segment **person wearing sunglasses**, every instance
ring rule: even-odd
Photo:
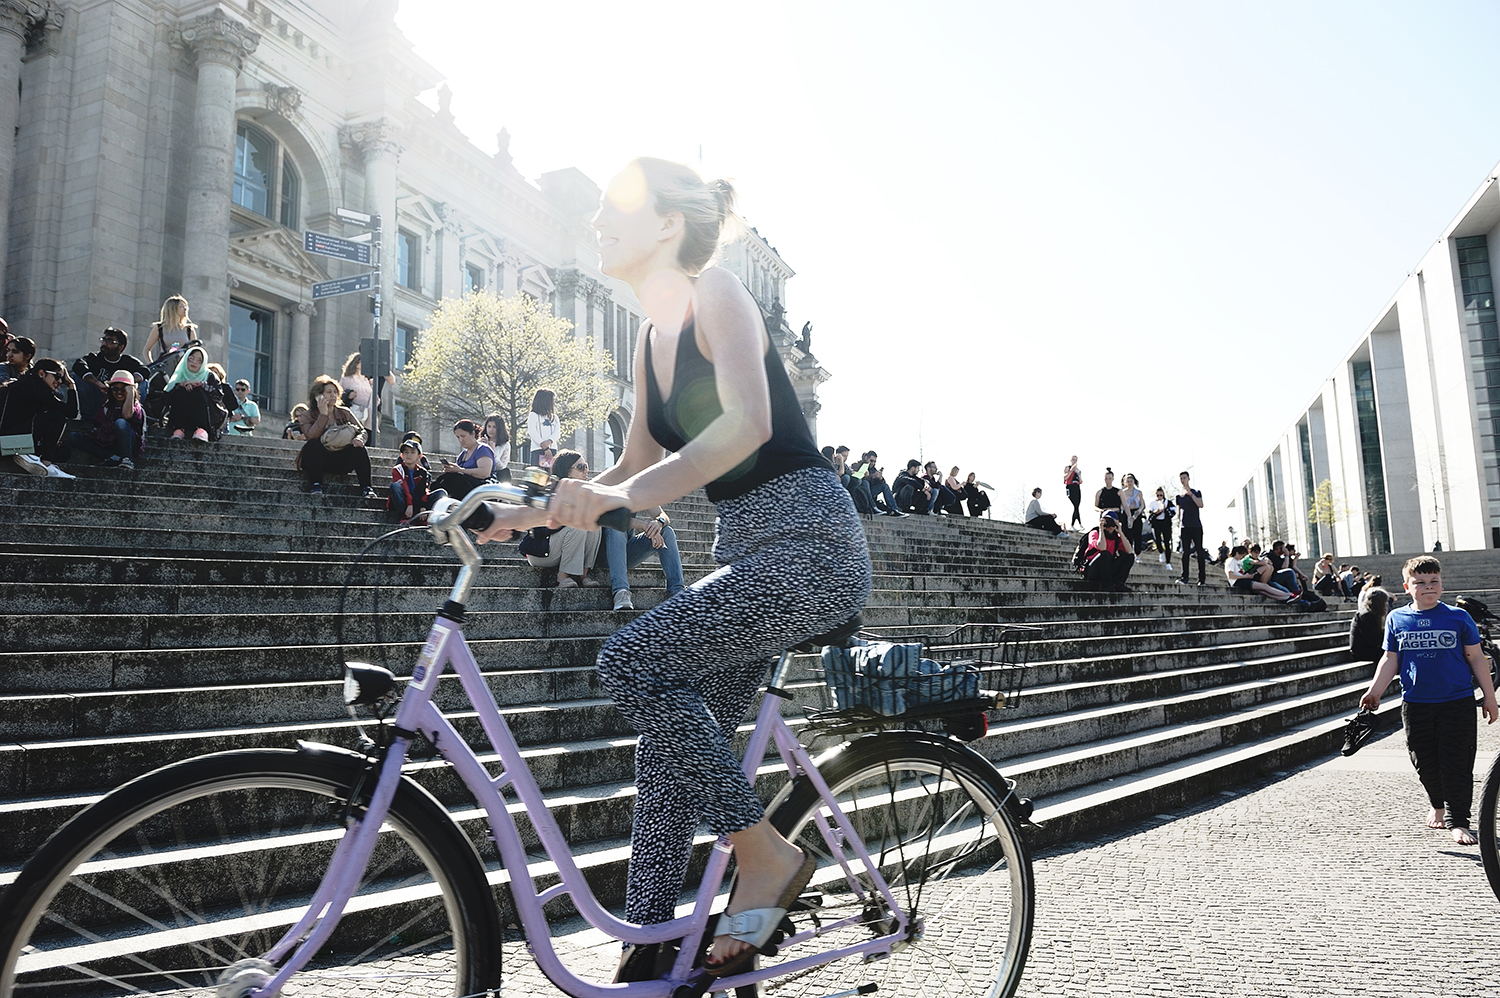
[[[85,422],[91,421],[106,398],[109,390],[107,386],[115,373],[122,370],[131,374],[137,386],[150,378],[150,372],[140,360],[126,352],[129,340],[128,334],[124,330],[114,327],[107,327],[102,332],[99,349],[75,361],[71,369],[78,384],[80,416]]]
[[[534,527],[531,532],[534,542],[546,544],[546,554],[533,554],[522,548],[523,555],[534,568],[556,569],[558,589],[592,587],[596,584],[587,578],[587,574],[594,565],[602,539],[602,528],[586,529],[578,527],[563,526],[559,528]],[[558,451],[553,467],[553,473],[559,479],[589,480],[589,468],[581,453],[573,450]]]
[[[0,363],[0,387],[21,377],[30,371],[32,360],[35,356],[36,350],[35,344],[29,337],[11,337],[5,345],[4,363]]]
[[[33,475],[65,479],[75,478],[56,466],[68,453],[60,443],[67,420],[78,418],[78,402],[75,384],[62,363],[54,358],[42,358],[32,365],[29,374],[16,379],[6,387],[0,407],[0,435],[19,435],[29,433],[33,436],[34,453],[30,455],[15,455],[15,464]]]
[[[251,398],[251,386],[247,380],[239,379],[234,384],[233,390],[236,406],[229,414],[226,432],[231,435],[251,435],[261,420],[258,404]]]
[[[135,470],[135,462],[143,458],[145,433],[145,413],[137,397],[138,387],[131,371],[119,370],[110,377],[105,398],[93,418],[94,426],[89,433],[74,431],[69,436],[69,442],[74,448],[102,459],[106,467],[114,469]]]

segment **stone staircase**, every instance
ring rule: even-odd
[[[362,500],[352,479],[332,481],[322,499],[302,495],[291,461],[296,446],[279,440],[231,439],[209,447],[152,439],[149,464],[134,473],[75,466],[77,482],[38,479],[0,467],[0,513],[7,525],[0,567],[0,888],[59,823],[115,785],[156,767],[196,754],[252,746],[290,746],[300,739],[351,745],[356,733],[342,706],[338,635],[349,658],[385,662],[405,676],[453,579],[456,563],[420,532],[400,536],[377,566],[361,566],[338,624],[339,591],[354,555],[385,528],[379,502]],[[890,632],[925,632],[970,621],[1037,626],[1026,690],[974,746],[1038,802],[1036,839],[1052,842],[1136,815],[1159,812],[1264,771],[1334,750],[1369,672],[1346,661],[1347,606],[1308,616],[1229,591],[1215,574],[1207,587],[1178,586],[1151,555],[1136,569],[1131,594],[1084,593],[1066,564],[1071,545],[1009,522],[912,516],[866,520],[876,577],[865,620]],[[608,588],[557,591],[507,547],[490,547],[471,599],[465,634],[600,898],[613,906],[621,901],[633,793],[631,732],[598,688],[591,663],[604,639],[632,615],[610,611]],[[445,765],[422,758],[409,770],[443,801],[479,845],[497,886],[506,883],[479,811]],[[690,581],[711,569],[712,507],[699,495],[671,508]],[[450,676],[437,694],[463,734],[483,746],[479,724]],[[810,656],[799,661],[789,717],[822,700]],[[631,580],[640,611],[664,599],[660,571],[642,571]],[[767,764],[761,782],[769,793],[782,775]],[[373,454],[379,483],[394,455]],[[545,877],[551,867],[538,852],[533,872]]]

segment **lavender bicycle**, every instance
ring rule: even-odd
[[[731,864],[726,841],[714,844],[690,915],[643,927],[621,921],[596,900],[463,636],[464,605],[481,558],[464,527],[487,515],[484,500],[546,502],[545,495],[492,484],[447,507],[429,526],[436,540],[454,549],[463,565],[403,690],[388,670],[352,664],[346,668],[345,700],[379,713],[378,735],[357,751],[317,744],[206,755],[156,770],[113,791],[66,822],[12,880],[0,904],[0,997],[162,994],[239,998],[361,994],[481,995],[501,992],[503,923],[517,921],[541,970],[561,991],[579,998],[683,998],[722,991],[811,997],[916,987],[933,996],[1009,996],[1020,984],[1034,914],[1032,868],[1019,828],[1027,808],[992,765],[955,738],[875,723],[852,726],[815,758],[807,746],[830,729],[788,724],[779,711],[791,683],[792,651],[783,654],[767,689],[744,757],[746,774],[781,783],[768,808],[778,828],[820,860],[813,882],[782,923],[781,938],[750,972],[714,981],[699,967]],[[565,899],[594,927],[625,943],[685,941],[656,980],[625,984],[594,983],[565,963],[554,944],[545,907]],[[451,672],[463,688],[491,750],[479,755],[431,699],[441,677]],[[461,781],[478,808],[450,812],[412,777],[418,769],[429,780]],[[420,733],[448,765],[413,763],[407,753]]]

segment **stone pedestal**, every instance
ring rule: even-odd
[[[16,146],[15,138],[20,105],[19,82],[26,37],[33,28],[49,18],[48,4],[26,0],[0,0],[0,258],[4,257],[8,244],[8,227]],[[4,268],[0,266],[0,302],[4,295]]]
[[[260,35],[217,9],[182,25],[174,39],[191,53],[197,64],[197,88],[194,109],[193,141],[187,187],[182,288],[211,359],[222,359],[227,348],[228,309],[228,248],[235,137],[235,106],[237,78],[244,59],[259,45]]]

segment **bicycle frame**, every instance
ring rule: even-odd
[[[368,863],[415,733],[423,734],[453,767],[487,815],[505,869],[510,872],[512,896],[534,957],[549,981],[574,998],[655,998],[669,995],[692,974],[696,945],[682,945],[669,980],[624,984],[600,984],[582,980],[563,964],[552,942],[543,907],[549,901],[567,894],[589,924],[626,943],[702,939],[714,901],[728,868],[731,847],[723,836],[715,843],[691,915],[644,927],[619,920],[600,905],[575,861],[464,638],[461,600],[454,598],[434,623],[394,718],[395,733],[365,814],[341,840],[306,913],[264,957],[274,965],[292,953],[258,995],[275,995],[306,965],[333,932]],[[815,822],[855,893],[866,894],[855,874],[867,872],[895,919],[890,934],[714,981],[713,990],[725,990],[798,972],[850,956],[887,952],[908,933],[909,919],[804,748],[779,714],[780,687],[791,660],[791,652],[783,653],[761,706],[742,764],[750,780],[773,742],[788,769],[788,779],[809,778],[831,813],[832,823],[820,812]],[[439,678],[450,666],[457,675],[503,770],[492,778],[475,753],[431,699]],[[527,853],[502,793],[508,785],[519,799],[561,881],[539,892],[528,870]],[[782,950],[862,919],[859,914],[790,937],[782,943]],[[478,555],[470,548],[453,595],[465,596]],[[463,556],[467,536],[453,542]]]

